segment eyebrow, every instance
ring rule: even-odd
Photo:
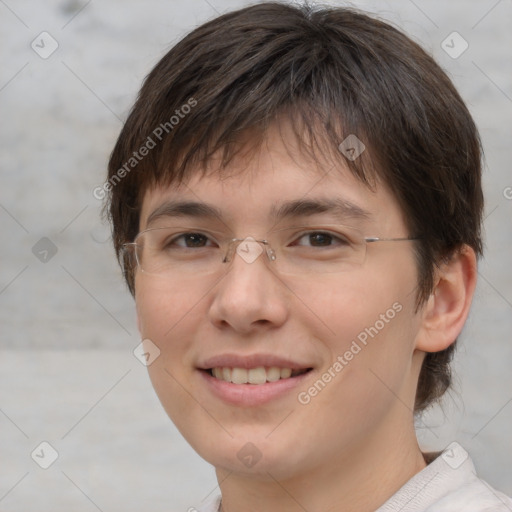
[[[370,213],[352,202],[339,198],[318,198],[316,199],[302,199],[286,201],[278,205],[274,203],[270,210],[270,216],[276,222],[286,219],[311,216],[316,214],[329,213],[333,215],[339,220],[344,221],[348,219],[365,220],[371,217]],[[223,219],[222,211],[216,207],[207,203],[192,201],[167,201],[159,206],[149,215],[146,225],[148,226],[163,217],[186,217],[208,219],[214,218]]]
[[[222,214],[221,210],[209,204],[195,201],[167,201],[155,209],[149,216],[147,220],[147,226],[159,219],[163,217],[176,217],[209,218],[221,218]]]
[[[340,198],[318,198],[314,199],[302,199],[283,202],[278,208],[275,203],[271,209],[271,216],[277,221],[288,218],[311,216],[316,214],[327,213],[331,214],[339,220],[344,221],[348,219],[359,220],[366,220],[372,217],[370,212],[347,200]]]

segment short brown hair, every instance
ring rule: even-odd
[[[314,157],[319,149],[340,159],[361,180],[371,187],[377,177],[389,186],[403,210],[410,233],[423,237],[416,245],[418,272],[417,304],[419,308],[432,292],[435,266],[466,244],[482,255],[481,226],[483,199],[481,184],[481,146],[477,130],[466,106],[446,74],[420,46],[387,23],[348,8],[298,6],[268,2],[225,14],[195,29],[169,51],[146,78],[138,98],[124,126],[110,158],[107,184],[109,217],[112,223],[114,246],[130,290],[134,294],[134,269],[121,244],[132,241],[138,232],[142,198],[148,187],[182,182],[194,167],[204,169],[214,153],[220,152],[224,167],[240,149],[242,138],[250,129],[253,142],[260,143],[267,128],[282,116],[291,121],[303,149]],[[447,350],[427,354],[420,372],[414,412],[421,412],[443,395],[451,384],[450,364],[456,340]],[[368,148],[359,158],[351,162],[337,148],[349,134],[356,134]]]

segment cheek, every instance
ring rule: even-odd
[[[359,271],[339,276],[335,285],[332,281],[323,286],[323,292],[316,295],[312,300],[324,325],[330,331],[328,337],[323,338],[325,346],[329,350],[331,360],[346,355],[345,359],[356,362],[353,366],[379,369],[383,368],[391,370],[399,363],[402,368],[411,356],[416,332],[418,328],[418,316],[414,313],[416,293],[417,271],[415,262],[410,250],[395,250],[382,246],[375,251],[373,260]]]
[[[307,439],[318,447],[319,462],[329,453],[338,449],[344,450],[362,443],[387,422],[393,409],[401,414],[409,410],[402,404],[410,402],[410,363],[412,355],[411,340],[414,336],[414,328],[406,318],[410,313],[401,302],[373,304],[371,313],[368,300],[362,305],[351,308],[331,320],[338,335],[332,337],[327,349],[328,356],[326,365],[309,386],[300,390],[298,415],[294,418],[298,425],[308,425],[305,433],[298,426],[298,433],[307,445]],[[318,446],[318,439],[333,439],[336,436],[337,442]],[[381,313],[388,322],[380,318]]]
[[[191,318],[198,315],[197,311],[200,307],[201,297],[196,288],[196,293],[189,291],[185,286],[179,290],[174,290],[171,284],[156,277],[148,276],[136,277],[135,284],[136,293],[135,298],[139,328],[142,336],[152,339],[157,340],[164,345],[161,349],[171,345],[175,348],[175,344],[168,341],[174,339],[186,325],[191,323]]]
[[[322,322],[329,327],[330,335],[323,339],[327,363],[320,378],[328,381],[324,389],[322,382],[318,383],[318,390],[305,390],[310,397],[313,393],[318,413],[343,410],[346,414],[338,416],[335,412],[333,419],[339,418],[343,423],[353,421],[359,424],[384,413],[396,397],[410,398],[411,362],[416,334],[419,328],[419,317],[414,313],[416,268],[413,261],[405,259],[398,264],[401,272],[397,272],[391,261],[371,273],[367,272],[347,277],[343,284],[319,296],[316,302],[322,314]]]
[[[414,297],[410,294],[411,285],[409,279],[388,281],[361,272],[353,275],[347,275],[310,290],[297,288],[294,293],[298,299],[297,304],[302,311],[303,326],[307,331],[315,330],[317,338],[338,355],[348,349],[352,340],[358,340],[362,346],[369,345],[369,341],[375,338],[379,339],[388,335],[397,334],[396,329],[404,317],[410,317],[412,312],[409,306]]]
[[[173,292],[172,287],[145,277],[136,279],[136,289],[135,300],[140,332],[142,339],[148,339],[157,346],[160,351],[158,358],[148,367],[149,374],[156,392],[169,415],[174,415],[173,410],[177,407],[183,407],[185,402],[180,383],[186,382],[190,378],[191,366],[187,363],[189,358],[190,336],[200,317],[198,298],[185,291]]]

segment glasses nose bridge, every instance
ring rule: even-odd
[[[229,241],[226,248],[222,262],[225,263],[231,263],[236,255],[240,256],[246,263],[253,263],[261,254],[265,253],[269,261],[275,261],[277,255],[267,239],[256,239],[250,235],[244,238],[234,238]]]

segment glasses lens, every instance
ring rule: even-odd
[[[143,272],[150,274],[165,275],[172,277],[191,275],[199,275],[214,272],[222,265],[222,252],[214,237],[209,233],[181,227],[168,227],[151,229],[141,233],[135,240],[138,263]]]
[[[366,243],[361,233],[353,228],[341,226],[324,225],[320,227],[308,227],[288,228],[272,232],[270,243],[276,250],[275,266],[280,273],[296,275],[307,274],[334,273],[348,271],[359,266],[365,261]]]
[[[276,230],[269,234],[268,242],[259,241],[250,237],[243,240],[237,240],[236,251],[248,265],[254,263],[262,252],[266,253],[265,261],[279,273],[297,275],[344,272],[359,266],[365,261],[366,243],[361,233],[354,228],[337,225],[321,225],[323,226],[293,227]],[[222,272],[228,268],[225,263],[233,260],[225,257],[234,249],[233,240],[220,233],[181,227],[166,227],[146,230],[138,235],[134,243],[138,264],[144,273],[170,277],[175,280]]]

